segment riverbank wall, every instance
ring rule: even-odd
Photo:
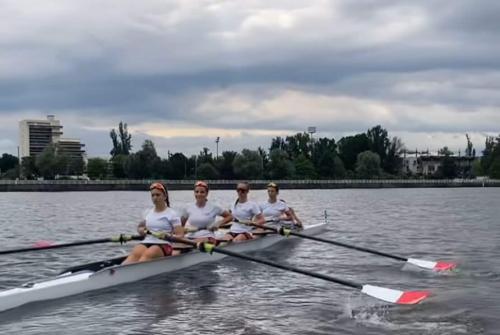
[[[377,180],[372,179],[370,180],[293,180],[273,181],[279,184],[281,189],[366,189],[389,188],[434,188],[457,187],[500,187],[500,180],[479,180],[475,179],[433,180],[422,179],[414,180],[403,179]],[[46,180],[42,181],[34,180],[0,180],[0,192],[50,192],[85,191],[145,191],[154,180]],[[163,180],[169,190],[192,190],[195,180]],[[220,190],[234,190],[238,180],[213,180],[208,182],[211,189]],[[264,189],[269,182],[266,180],[250,180],[251,189]]]

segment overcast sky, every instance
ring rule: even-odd
[[[362,132],[378,124],[386,128],[391,136],[400,136],[408,148],[436,150],[444,146],[463,151],[466,144],[465,133],[470,133],[475,148],[482,150],[486,136],[500,134],[500,1],[425,1],[351,0],[266,1],[250,0],[232,1],[98,0],[0,0],[0,152],[18,153],[18,121],[27,118],[45,118],[45,114],[54,114],[64,125],[64,137],[79,138],[85,143],[89,156],[107,156],[111,148],[109,132],[121,120],[127,122],[133,135],[133,147],[137,150],[146,137],[154,141],[161,156],[166,156],[167,151],[194,154],[206,146],[215,153],[215,137],[221,136],[219,151],[263,147],[268,148],[272,137],[290,135],[316,125],[318,137],[340,137]]]

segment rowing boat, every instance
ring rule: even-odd
[[[98,262],[72,267],[64,270],[58,276],[40,281],[26,283],[16,288],[0,291],[0,312],[33,302],[60,298],[141,280],[150,277],[179,270],[202,263],[217,261],[227,256],[219,253],[208,254],[195,250],[176,256],[155,259],[147,262],[120,265],[125,257],[120,257]],[[284,239],[281,235],[270,234],[257,239],[235,243],[230,243],[222,248],[235,252],[247,252],[259,250],[269,247]],[[301,232],[307,235],[316,235],[325,229],[327,223],[321,223],[306,227]]]

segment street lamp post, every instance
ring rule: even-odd
[[[216,137],[215,144],[216,142],[216,157],[218,160],[218,147],[220,139],[220,137]]]
[[[198,157],[199,156],[195,155],[195,177],[196,181],[198,179],[197,174],[198,162],[197,164]]]
[[[313,134],[316,133],[316,126],[310,126],[307,128],[307,132],[310,134],[311,140],[311,158],[312,158],[314,150],[314,145]]]
[[[17,146],[18,165],[17,178],[20,179],[21,179],[21,170],[22,166],[20,155],[20,148],[21,147]]]

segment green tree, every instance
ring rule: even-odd
[[[473,161],[472,166],[472,170],[473,176],[484,176],[485,174],[482,168],[481,161],[477,159]]]
[[[312,160],[316,170],[320,177],[327,178],[334,177],[333,165],[334,159],[337,154],[337,146],[334,139],[330,139],[325,137],[326,138],[320,138],[314,142],[313,147],[313,151]]]
[[[387,130],[383,128],[379,125],[367,130],[367,135],[369,146],[369,150],[373,152],[378,154],[382,162],[383,162],[387,154],[390,143]]]
[[[331,151],[327,151],[323,153],[322,153],[318,160],[317,164],[316,165],[319,176],[323,178],[334,178],[335,176],[334,164],[336,155],[332,152]]]
[[[22,172],[22,176],[27,179],[35,179],[40,175],[40,171],[38,169],[36,162],[36,158],[32,156],[22,157],[22,166],[21,170]]]
[[[113,147],[110,153],[112,157],[119,155],[129,155],[131,151],[132,147],[131,142],[131,134],[128,133],[128,129],[127,124],[120,121],[118,129],[118,132],[113,128],[110,133],[111,138]]]
[[[339,156],[344,164],[345,169],[349,170],[354,171],[356,164],[357,158],[359,153],[369,150],[369,143],[367,135],[363,133],[352,136],[343,137],[338,143]]]
[[[302,179],[313,179],[317,178],[317,174],[315,170],[314,165],[311,160],[307,158],[304,154],[300,154],[294,161],[296,177]]]
[[[85,168],[85,162],[82,157],[74,157],[69,159],[68,166],[68,174],[70,175],[74,175],[79,176],[83,175]]]
[[[146,139],[143,143],[141,149],[136,153],[142,166],[143,174],[144,178],[151,178],[154,176],[159,177],[163,172],[159,171],[161,160],[157,153],[154,143],[150,140]]]
[[[499,169],[498,162],[500,159],[500,134],[495,140],[493,143],[491,147],[491,153],[489,154],[489,158],[490,162],[488,168],[488,174],[491,178],[498,179],[499,173]]]
[[[201,163],[198,167],[197,175],[198,179],[209,180],[218,179],[219,175],[217,170],[211,163],[207,162],[203,163]]]
[[[458,176],[458,168],[456,164],[454,159],[448,153],[443,159],[441,164],[439,167],[437,172],[435,176],[439,178],[452,179]]]
[[[345,178],[346,174],[346,171],[343,163],[340,157],[336,155],[334,158],[333,166],[333,170],[334,172],[333,177],[338,178],[336,179],[341,179]]]
[[[3,179],[12,180],[18,178],[19,174],[19,166],[17,165],[16,167],[8,170],[3,173],[2,176]]]
[[[302,155],[307,158],[310,159],[312,155],[312,150],[311,139],[310,135],[304,132],[305,133],[298,133],[292,136],[287,136],[286,139],[287,146],[287,150],[286,150],[291,158],[294,159]]]
[[[389,145],[385,161],[383,167],[386,172],[394,175],[402,173],[402,169],[403,161],[401,155],[405,148],[403,143],[401,139],[397,137],[393,137]]]
[[[492,137],[488,136],[485,141],[485,148],[482,153],[483,153],[483,155],[481,159],[481,163],[482,169],[484,172],[488,172],[491,165],[494,159],[494,155],[495,143],[494,137]]]
[[[4,153],[0,159],[0,173],[6,172],[8,170],[15,168],[18,164],[19,163],[18,158],[14,156],[7,153]]]
[[[381,162],[380,158],[378,154],[371,151],[365,151],[359,154],[358,154],[356,166],[356,173],[359,178],[367,179],[376,178],[380,176],[382,172],[380,166]]]
[[[466,148],[465,153],[466,157],[475,157],[475,150],[468,134],[466,134],[467,145]]]
[[[438,150],[438,155],[447,156],[452,156],[454,153],[446,146]]]
[[[233,167],[233,163],[237,153],[233,151],[224,151],[221,155],[215,162],[215,166],[217,169],[219,173],[219,177],[222,179],[226,179],[228,180],[235,179],[235,176]]]
[[[496,156],[491,165],[489,170],[489,174],[490,178],[496,179],[500,179],[500,156]]]
[[[153,142],[147,139],[143,143],[140,150],[135,153],[128,155],[125,162],[125,172],[128,178],[139,179],[144,179],[148,178],[159,177],[164,174],[161,170],[161,160],[158,156]]]
[[[233,167],[235,174],[237,178],[246,179],[258,179],[262,177],[263,171],[263,163],[262,158],[258,152],[247,149],[243,149],[241,153],[237,154],[233,162]]]
[[[295,168],[293,162],[288,158],[288,154],[284,150],[276,148],[271,150],[269,156],[269,161],[267,170],[269,178],[274,180],[285,179],[293,177],[295,173]]]
[[[262,162],[263,173],[263,177],[267,176],[268,167],[269,163],[269,157],[267,153],[263,148],[259,146],[257,150],[261,158]]]
[[[143,163],[140,157],[137,153],[133,153],[126,156],[124,167],[125,174],[128,179],[143,179],[149,177],[147,169],[143,165]]]
[[[269,151],[274,151],[272,150],[278,149],[286,152],[287,150],[287,145],[284,138],[280,137],[277,137],[272,139],[270,149]]]
[[[89,178],[94,179],[105,179],[108,173],[108,164],[109,164],[107,160],[100,158],[91,158],[88,160],[87,167],[87,174]]]
[[[115,178],[122,179],[127,177],[125,170],[125,166],[127,159],[127,155],[120,154],[120,155],[113,156],[110,161],[112,174]]]
[[[55,166],[56,175],[63,176],[67,176],[71,174],[69,170],[70,159],[69,156],[63,153],[58,152],[57,147],[56,145]]]
[[[184,179],[187,175],[187,163],[188,159],[184,154],[180,153],[176,153],[172,155],[171,155],[168,160],[168,172],[167,177],[171,179],[178,180]]]
[[[58,160],[56,156],[56,150],[54,145],[50,144],[37,156],[36,161],[36,166],[41,176],[45,179],[54,179],[56,175],[60,173],[61,167],[61,160]]]
[[[212,154],[208,148],[204,147],[202,151],[199,154],[197,158],[198,162],[197,164],[200,165],[204,163],[208,163],[213,164],[214,160]]]

